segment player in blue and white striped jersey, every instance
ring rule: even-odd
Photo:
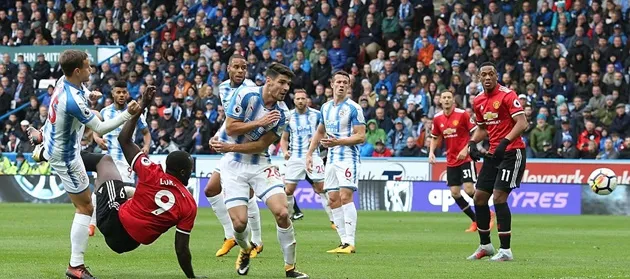
[[[220,170],[217,168],[212,174],[204,190],[206,196],[213,210],[224,230],[224,240],[222,246],[215,254],[218,257],[225,255],[236,245],[232,223],[227,210],[222,192]],[[226,110],[236,90],[241,87],[256,86],[251,80],[245,78],[247,74],[247,60],[241,55],[235,54],[230,57],[227,68],[229,79],[223,82],[219,85],[221,102]],[[257,202],[252,191],[248,205],[248,212],[252,234],[252,242],[257,246],[251,256],[253,257],[263,251],[263,247],[260,220],[260,214]],[[255,121],[250,128],[252,130],[260,126],[265,126],[278,119],[280,114],[272,114],[273,118],[269,118],[267,122]],[[250,132],[248,130],[241,133]]]
[[[247,208],[251,188],[267,206],[274,215],[277,225],[277,234],[284,257],[286,278],[309,278],[307,275],[296,270],[296,245],[294,228],[288,214],[287,202],[283,183],[277,167],[271,164],[268,152],[269,146],[279,139],[287,125],[288,109],[283,101],[294,75],[288,67],[275,62],[266,70],[266,84],[261,87],[240,87],[235,93],[226,110],[226,120],[220,129],[217,138],[210,141],[213,147],[224,154],[220,161],[221,181],[225,194],[225,202],[232,220],[236,241],[241,248],[236,264],[237,274],[244,275],[249,271],[250,254],[254,247],[250,244],[247,226],[248,220]],[[259,126],[251,122],[266,118],[273,113],[278,113],[281,117],[267,125]],[[220,148],[224,144],[227,148]]]
[[[82,83],[89,81],[90,71],[90,64],[86,53],[78,50],[67,50],[60,54],[59,62],[65,75],[65,79],[55,90],[51,98],[48,120],[43,127],[43,159],[47,160],[60,178],[71,200],[76,208],[76,212],[71,229],[71,259],[66,275],[70,278],[93,278],[89,271],[84,267],[84,253],[87,247],[88,237],[88,227],[92,216],[93,208],[86,169],[80,153],[80,141],[86,126],[97,133],[104,134],[120,126],[132,116],[140,111],[140,106],[134,101],[130,103],[126,111],[115,118],[104,122],[95,117],[87,105],[86,94]]]
[[[353,199],[354,192],[358,190],[358,183],[360,164],[360,158],[359,145],[365,142],[365,121],[361,107],[347,96],[351,93],[350,77],[348,73],[340,71],[333,74],[332,81],[333,99],[321,106],[323,121],[319,126],[311,141],[307,156],[307,167],[312,169],[314,160],[313,156],[320,143],[328,149],[324,188],[329,196],[329,204],[331,208],[335,225],[341,240],[341,245],[327,252],[332,253],[338,253],[347,254],[355,252],[355,238],[357,213]]]
[[[298,182],[305,179],[307,175],[311,179],[314,190],[320,197],[322,205],[329,216],[329,220],[333,223],[332,215],[325,192],[323,188],[325,166],[323,161],[319,155],[319,148],[314,152],[312,172],[307,171],[306,164],[306,156],[310,144],[310,140],[322,121],[321,113],[317,110],[307,107],[307,92],[303,89],[296,89],[294,92],[294,100],[295,108],[289,112],[289,117],[288,126],[282,136],[280,143],[286,161],[285,176],[285,191],[287,195],[289,214],[293,216],[293,209],[295,204],[294,193]]]

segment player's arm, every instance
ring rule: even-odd
[[[508,110],[511,116],[515,123],[510,132],[505,138],[510,142],[511,142],[521,136],[523,132],[527,129],[529,125],[524,113],[522,106],[517,98],[516,93],[512,92],[503,100],[507,100],[504,105],[508,106]]]
[[[280,144],[282,152],[285,156],[286,159],[287,157],[287,155],[290,154],[289,147],[289,141],[290,133],[289,129],[288,129],[283,132],[283,133],[280,140]]]
[[[102,121],[94,115],[94,114],[83,102],[79,103],[73,100],[68,102],[68,111],[83,124],[84,124],[93,131],[101,135],[107,134],[132,118],[132,113],[138,112],[140,108],[138,104],[134,101],[129,103],[127,111],[124,112],[111,119],[104,121]]]
[[[97,133],[93,131],[92,133],[94,142],[97,143],[102,150],[107,150],[107,147],[102,137]],[[103,121],[103,118],[101,113],[97,111],[93,111],[94,115],[100,120]]]
[[[258,119],[246,122],[245,121],[245,113],[246,109],[249,105],[251,98],[258,98],[252,94],[246,94],[242,96],[238,94],[238,89],[231,101],[226,110],[226,132],[228,136],[237,136],[245,134],[257,128],[266,126],[280,120],[281,115],[279,111],[275,110]]]
[[[319,146],[321,141],[324,137],[326,133],[325,127],[323,123],[318,125],[317,129],[313,135],[308,148],[307,156],[312,156],[312,155]]]
[[[141,152],[140,148],[134,143],[132,138],[138,122],[141,116],[142,112],[150,102],[154,95],[156,90],[154,86],[149,86],[145,91],[142,96],[142,100],[137,113],[134,114],[130,120],[126,122],[121,131],[118,137],[119,142],[124,155],[128,163],[133,167],[133,161],[137,154]]]
[[[152,140],[151,135],[148,128],[145,128],[141,130],[141,132],[143,135],[143,146],[142,151],[146,153],[150,150]]]
[[[346,138],[342,138],[338,139],[338,145],[351,146],[362,144],[365,142],[366,136],[366,129],[365,125],[361,124],[362,125],[357,125],[353,126],[353,132],[351,136]]]
[[[177,231],[176,230],[175,239],[175,248],[177,257],[180,267],[187,277],[188,278],[196,278],[193,270],[192,263],[192,256],[190,251],[189,246],[190,235]]]
[[[278,138],[277,134],[271,131],[269,131],[256,141],[249,142],[237,144],[221,142],[215,139],[211,139],[211,145],[217,152],[224,153],[232,152],[248,154],[257,154],[265,152],[269,146],[275,142]]]

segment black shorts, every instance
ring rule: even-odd
[[[447,167],[447,184],[450,188],[450,186],[460,186],[464,183],[475,183],[477,180],[477,176],[475,162],[471,160],[471,162],[464,163],[459,166],[451,167]]]
[[[120,221],[118,213],[119,207],[129,199],[124,189],[124,182],[116,180],[111,180],[105,182],[96,192],[96,211],[97,225],[99,230],[103,235],[108,246],[114,251],[120,254],[126,252],[136,249],[140,244],[131,237],[127,232]]]
[[[503,160],[499,160],[492,158],[485,158],[482,167],[478,176],[478,180],[476,185],[476,189],[491,193],[495,190],[500,190],[510,194],[512,189],[519,188],[526,166],[526,162],[525,149],[517,149],[506,152]]]

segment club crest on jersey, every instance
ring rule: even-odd
[[[459,123],[459,121],[457,120],[455,120],[452,122],[454,126],[457,126]]]
[[[500,105],[500,102],[499,101],[495,101],[494,103],[493,101],[493,107],[496,109],[498,109]]]
[[[339,117],[342,117],[346,115],[347,114],[347,110],[346,108],[342,108],[339,112]]]

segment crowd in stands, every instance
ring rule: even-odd
[[[367,122],[367,140],[360,152],[365,157],[427,157],[433,115],[440,111],[439,96],[445,90],[453,92],[458,106],[469,111],[474,98],[483,89],[478,82],[478,65],[492,61],[497,67],[501,84],[516,91],[531,125],[523,136],[527,144],[527,156],[531,158],[578,158],[603,159],[630,158],[630,87],[630,46],[627,41],[630,30],[630,1],[620,0],[501,0],[446,0],[437,6],[430,0],[202,0],[198,1],[80,0],[0,1],[0,44],[7,46],[45,45],[108,45],[127,46],[123,54],[93,68],[88,87],[103,93],[103,99],[92,106],[97,111],[111,103],[111,85],[118,80],[126,80],[131,97],[136,99],[148,84],[158,86],[158,93],[146,116],[153,143],[151,153],[165,153],[180,149],[196,154],[213,154],[207,142],[225,120],[225,113],[218,96],[218,84],[227,79],[226,64],[231,55],[240,54],[248,58],[248,78],[261,86],[265,69],[273,62],[285,64],[296,73],[292,88],[305,88],[310,96],[310,105],[316,109],[331,98],[330,80],[332,72],[343,69],[351,73],[352,98],[362,106]],[[33,87],[40,79],[58,78],[62,75],[59,65],[51,65],[42,55],[34,66],[4,54],[0,69],[0,116],[19,105],[30,102],[27,109],[11,115],[5,123],[0,149],[6,152],[29,152],[31,147],[23,132],[28,125],[41,126],[46,119],[49,97],[37,100]],[[82,143],[83,148],[99,152],[99,146],[87,138]],[[287,94],[286,105],[292,106],[292,94]],[[271,155],[278,155],[280,148],[271,147]],[[444,146],[440,146],[437,156],[443,155]]]

